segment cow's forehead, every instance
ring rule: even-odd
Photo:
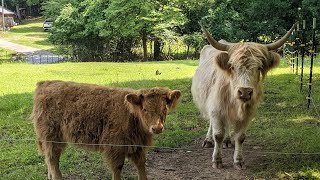
[[[230,59],[229,63],[233,65],[236,68],[244,67],[248,68],[252,68],[262,66],[264,60],[267,59],[268,50],[263,46],[259,44],[253,43],[244,43],[242,44],[236,45],[236,46],[232,48],[230,52]]]

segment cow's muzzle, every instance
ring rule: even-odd
[[[241,101],[246,102],[250,100],[251,100],[253,93],[253,88],[239,88],[238,91],[238,97]]]
[[[158,125],[152,127],[152,132],[155,134],[159,134],[163,131],[164,127],[163,124],[159,123],[158,123]]]

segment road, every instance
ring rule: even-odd
[[[62,59],[62,56],[59,56],[44,50],[27,46],[21,45],[7,41],[7,40],[0,38],[0,47],[3,48],[15,51],[16,52],[26,55],[27,62],[31,64],[44,64],[55,63]]]

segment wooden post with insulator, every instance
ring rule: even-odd
[[[308,101],[307,106],[309,109],[310,105],[311,97],[312,85],[313,65],[314,58],[315,52],[315,38],[316,22],[316,18],[313,18],[313,27],[312,44],[312,49],[310,51],[311,55],[310,72],[310,76],[308,86],[309,86],[308,91],[308,95],[307,99]]]
[[[303,83],[303,79],[304,63],[305,47],[305,34],[306,22],[307,21],[303,20],[302,33],[302,42],[300,46],[301,47],[300,52],[301,50],[301,68],[300,83],[300,94],[302,91]]]

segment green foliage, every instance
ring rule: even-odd
[[[75,0],[70,2],[65,1],[59,2],[56,0],[49,0],[44,5],[44,12],[47,17],[51,17],[55,20],[53,29],[49,38],[52,43],[66,45],[73,49],[73,52],[82,60],[98,61],[110,58],[114,55],[131,58],[132,54],[132,47],[144,37],[166,39],[165,32],[173,31],[175,27],[183,24],[185,19],[179,8],[177,8],[174,1],[144,1],[140,0],[128,1],[121,0],[105,1],[100,0],[90,1],[79,1]]]
[[[194,33],[190,35],[184,35],[183,42],[188,46],[192,47],[196,49],[196,51],[199,51],[206,43],[206,42],[203,37],[202,34],[198,33]]]
[[[10,62],[14,61],[13,60],[12,56],[14,53],[15,52],[7,49],[0,48],[0,64]]]
[[[67,3],[68,5],[69,0],[47,0],[42,3],[42,8],[43,12],[41,13],[45,16],[43,17],[55,19],[59,16],[60,12]]]
[[[145,53],[149,45],[145,42],[154,42],[154,50],[158,49],[163,50],[163,46],[170,46],[171,42],[177,41],[178,36],[189,35],[197,32],[202,33],[198,23],[200,20],[204,24],[217,40],[222,39],[235,42],[240,41],[251,41],[263,43],[268,43],[276,40],[280,37],[298,20],[307,19],[307,36],[309,41],[311,39],[312,17],[319,17],[319,1],[315,0],[275,0],[271,1],[259,0],[256,1],[252,0],[245,1],[241,0],[209,0],[189,1],[179,0],[158,0],[152,1],[134,0],[130,1],[120,0],[86,0],[82,1],[78,0],[45,0],[42,4],[43,13],[46,18],[51,18],[55,20],[54,27],[51,33],[50,40],[57,44],[71,49],[71,53],[77,56],[83,61],[122,60],[136,59],[136,55],[134,49],[137,47],[143,47]],[[8,4],[20,2],[20,5],[41,3],[37,0],[10,0]],[[319,41],[319,31],[317,31],[317,41]],[[317,27],[320,27],[319,18],[317,22]]]
[[[225,39],[231,41],[238,41],[242,40],[249,41],[257,41],[257,38],[261,35],[269,36],[273,39],[283,35],[294,23],[298,18],[297,8],[299,4],[297,2],[288,0],[284,1],[266,1],[262,0],[254,1],[244,1],[238,0],[234,1],[229,0],[225,1],[217,1],[213,8],[209,10],[209,14],[202,19],[210,29],[214,29],[214,36],[218,39]]]

